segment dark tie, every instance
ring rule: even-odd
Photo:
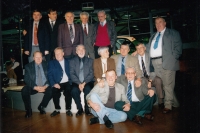
[[[144,76],[144,77],[148,78],[148,76],[146,71],[145,66],[143,59],[143,57],[141,57],[142,68]]]
[[[81,83],[84,81],[83,66],[83,62],[81,57],[80,62],[80,66],[79,79]]]
[[[128,88],[127,97],[131,104],[132,100],[132,86],[130,81],[128,84]]]
[[[71,40],[72,41],[74,37],[73,31],[72,24],[70,24],[70,30],[69,28],[70,32],[70,36]]]
[[[158,46],[158,44],[160,36],[160,31],[156,38],[153,48],[156,49]]]
[[[126,57],[122,57],[121,72],[121,75],[124,75],[125,73],[125,69],[124,58]]]
[[[84,26],[84,31],[87,36],[87,29],[85,24]]]
[[[37,34],[38,30],[37,23],[35,23],[34,30],[34,44],[37,45],[38,45],[38,41]]]
[[[51,27],[53,32],[53,30],[54,24],[52,20],[51,22]]]
[[[42,76],[40,68],[40,66],[38,66],[38,77],[37,81],[38,79],[38,84],[36,85],[40,86],[43,86],[42,80]]]

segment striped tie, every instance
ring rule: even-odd
[[[124,75],[125,74],[125,70],[124,59],[126,57],[122,57],[121,72],[121,75]]]
[[[148,80],[149,75],[148,77],[145,66],[143,59],[143,57],[141,57],[142,68],[143,70],[144,78],[145,76]]]
[[[132,100],[132,86],[130,81],[128,84],[128,88],[127,97],[131,104]]]

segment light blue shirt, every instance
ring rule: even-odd
[[[117,76],[121,76],[121,70],[122,60],[122,56],[120,55],[119,54],[118,63],[116,67]],[[124,67],[126,63],[127,56],[125,56],[124,61]]]
[[[39,65],[42,77],[42,84],[45,85],[45,83],[47,80],[45,76],[43,68],[41,64],[37,65],[38,64],[35,64],[36,76],[36,83],[38,86],[38,67]]]

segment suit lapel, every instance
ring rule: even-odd
[[[98,67],[99,67],[101,72],[103,73],[102,65],[101,58],[99,58],[98,61]]]

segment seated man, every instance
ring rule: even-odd
[[[85,110],[86,115],[91,115],[89,108],[86,101],[86,97],[92,89],[94,83],[93,64],[93,59],[89,58],[85,56],[85,49],[84,45],[81,44],[76,47],[76,50],[77,56],[70,60],[70,75],[72,82],[72,91],[71,93],[74,100],[77,106],[78,111],[76,114],[77,116],[82,114],[83,112],[83,108],[82,108],[80,96],[81,92],[84,92]]]
[[[113,128],[113,123],[116,123],[125,121],[127,118],[127,117],[126,113],[122,112],[123,111],[122,110],[127,111],[129,111],[130,107],[130,104],[125,94],[125,89],[121,84],[117,83],[115,83],[117,77],[116,74],[115,70],[107,70],[106,75],[106,81],[104,87],[102,88],[97,84],[90,92],[87,96],[86,98],[89,105],[92,109],[91,108],[91,112],[95,117],[90,119],[90,124],[100,123],[101,124],[105,124],[107,128]],[[115,102],[117,102],[118,101],[122,101],[124,109],[123,108],[121,111],[117,111],[114,107]]]
[[[162,85],[162,81],[160,77],[159,77],[155,74],[153,66],[150,58],[149,53],[145,52],[146,50],[146,48],[143,43],[138,43],[136,46],[137,53],[136,57],[138,58],[140,66],[141,71],[142,69],[143,75],[148,81],[149,88],[154,87],[156,88],[156,93],[158,97],[158,100],[159,108],[164,108],[164,104],[163,101],[164,97]]]
[[[140,86],[141,87],[136,87],[135,84],[135,79],[136,73],[134,68],[132,67],[130,67],[126,69],[126,71],[125,76],[121,76],[118,80],[118,82],[125,86],[126,91],[126,95],[131,104],[131,107],[129,111],[126,111],[127,115],[130,120],[133,120],[133,117],[136,123],[141,125],[142,124],[141,119],[141,117],[144,117],[149,120],[153,120],[154,118],[154,117],[151,113],[153,105],[156,100],[156,95],[155,95],[153,90],[152,89],[148,89],[146,80],[142,78],[142,82]],[[123,111],[124,106],[124,102],[123,101],[119,101],[115,103],[115,108],[120,111]]]
[[[42,101],[38,107],[38,109],[40,112],[40,114],[45,114],[45,108],[48,104],[51,98],[51,88],[47,79],[47,63],[44,61],[42,61],[42,53],[38,51],[35,51],[33,55],[33,60],[35,60],[31,62],[25,66],[25,75],[24,80],[26,85],[22,88],[21,92],[23,101],[25,106],[26,112],[25,117],[27,118],[32,116],[31,101],[30,95],[31,95],[35,94],[39,92],[43,92],[44,94]]]
[[[53,100],[55,107],[56,110],[52,113],[51,114],[52,117],[57,115],[60,114],[60,108],[61,110],[60,104],[59,106],[61,93],[64,89],[63,95],[64,93],[65,98],[66,108],[66,113],[68,116],[72,116],[71,107],[72,100],[71,93],[71,88],[69,82],[70,79],[69,78],[70,73],[69,70],[69,60],[64,58],[64,53],[62,48],[61,47],[57,47],[54,51],[56,59],[50,61],[48,67],[48,77],[50,84],[50,85],[52,88],[52,94]]]

